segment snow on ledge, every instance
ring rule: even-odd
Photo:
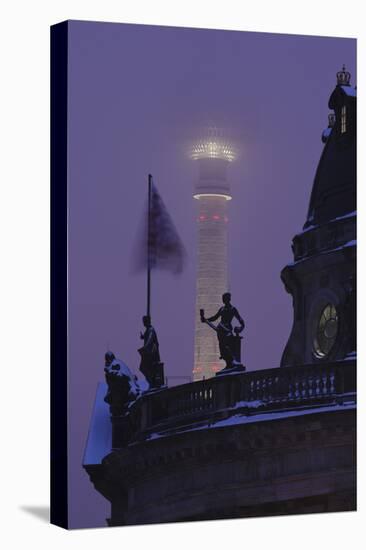
[[[307,415],[316,413],[331,412],[337,412],[347,410],[356,409],[356,405],[355,401],[351,400],[344,404],[337,404],[320,407],[315,407],[307,409],[266,413],[259,413],[248,416],[241,414],[237,414],[225,419],[214,422],[209,422],[203,426],[193,427],[181,433],[204,430],[215,428],[220,428],[229,426],[249,424],[266,421],[270,421]],[[167,434],[163,432],[156,432],[149,435],[145,440],[154,440],[171,435],[171,433]],[[260,401],[252,403],[257,403],[255,407],[261,406],[258,404],[264,404]],[[174,434],[179,433],[179,428]]]
[[[352,97],[357,97],[357,92],[355,88],[351,86],[341,86],[342,89],[347,96]]]

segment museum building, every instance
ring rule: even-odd
[[[351,86],[349,73],[343,68],[337,75],[337,84],[329,99],[329,125],[322,135],[324,147],[316,172],[306,220],[302,231],[292,239],[293,261],[282,270],[281,278],[293,301],[293,325],[279,368],[224,374],[169,388],[141,393],[124,414],[116,414],[104,400],[108,388],[103,382],[98,387],[83,464],[94,486],[111,504],[110,516],[107,521],[110,526],[317,512],[356,510],[356,89]]]

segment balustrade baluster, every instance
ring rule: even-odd
[[[212,388],[210,388],[209,390],[210,404],[211,409],[214,405],[214,402]]]
[[[322,370],[319,374],[319,396],[323,395],[324,385],[323,374]]]
[[[251,382],[250,400],[256,400],[257,395],[256,391],[257,387],[256,381],[254,378]]]
[[[275,402],[278,402],[279,400],[279,391],[280,381],[278,376],[275,376],[274,381],[274,388]]]
[[[301,378],[300,383],[300,390],[301,398],[304,399],[307,397],[308,393],[308,379],[306,375],[305,375]]]
[[[314,378],[311,372],[308,378],[308,397],[311,398],[313,397],[314,393]]]
[[[327,395],[328,391],[327,383],[328,381],[327,372],[324,370],[322,373],[323,391],[322,390],[323,395]]]
[[[262,396],[262,380],[263,379],[259,378],[257,380],[257,400],[261,400]]]
[[[321,381],[319,373],[316,373],[315,384],[315,393],[317,397],[321,394]]]
[[[270,403],[273,401],[273,378],[270,376],[267,380],[267,398]]]
[[[240,402],[246,402],[262,400],[268,403],[282,403],[284,407],[288,401],[295,407],[307,399],[316,399],[320,401],[336,394],[355,391],[355,366],[347,362],[329,365],[317,364],[307,367],[297,367],[245,373],[239,376],[220,377],[190,384],[185,387],[177,387],[159,392],[143,395],[130,409],[130,426],[132,437],[136,437],[138,433],[150,430],[154,432],[154,424],[169,423],[173,426],[186,416],[201,418],[205,415],[209,416],[209,411],[221,409],[230,409]]]
[[[290,401],[294,399],[295,397],[295,393],[294,386],[293,377],[289,377],[288,388],[288,397]]]
[[[267,381],[266,377],[263,377],[262,382],[262,399],[263,401],[267,401]]]
[[[330,375],[330,393],[332,396],[335,392],[335,374],[334,370],[331,370]]]

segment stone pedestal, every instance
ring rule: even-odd
[[[231,367],[226,367],[216,373],[216,376],[221,376],[236,373],[241,373],[246,371],[246,368],[242,363],[234,365]]]

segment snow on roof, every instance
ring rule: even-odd
[[[329,412],[335,412],[343,410],[356,409],[356,404],[354,400],[350,399],[350,401],[344,404],[338,404],[320,407],[314,407],[307,409],[265,413],[258,413],[248,416],[241,414],[237,414],[225,419],[191,428],[184,432],[196,431],[238,425],[248,424],[265,421],[270,421],[318,413]],[[146,438],[149,440],[158,439],[167,435],[163,432],[158,433],[153,433]]]
[[[356,216],[357,215],[357,211],[355,210],[351,212],[341,216],[339,216],[329,221],[333,221],[347,218]]]
[[[137,384],[141,392],[147,392],[150,388],[149,383],[144,379],[139,379],[137,382]]]
[[[264,405],[264,402],[261,400],[253,400],[251,401],[238,401],[233,408],[242,408],[240,407],[254,408],[252,409],[258,408]]]
[[[323,138],[328,138],[332,130],[332,128],[331,127],[327,127],[322,133]]]
[[[126,364],[121,360],[117,358],[115,358],[112,362],[108,368],[111,372],[115,372],[116,376],[117,375],[123,376],[122,375],[132,378],[134,376],[132,372]]]
[[[126,377],[129,379],[131,390],[134,394],[138,394],[140,390],[143,391],[143,387],[141,389],[137,378],[129,368],[121,359],[115,358],[109,366],[105,368],[106,372],[107,372],[116,376]]]
[[[321,251],[320,250],[319,255],[327,255],[339,250],[341,250],[345,248],[352,247],[357,245],[357,241],[358,240],[354,239],[345,243],[340,246],[327,250]],[[307,256],[301,259],[288,263],[287,266],[294,266],[302,262],[304,262],[310,259],[311,257],[312,256]]]
[[[357,216],[357,209],[353,211],[348,213],[344,215],[336,217],[326,222],[327,224],[330,223],[334,222],[338,220],[339,220]],[[307,228],[300,232],[295,235],[296,237],[308,232],[314,229],[321,227],[324,224],[313,225],[315,224],[308,226]]]
[[[277,412],[257,414],[249,417],[244,417],[241,415],[236,415],[227,419],[221,420],[212,425],[212,427],[219,427],[236,424],[258,422],[258,421],[275,420],[285,418],[301,416],[311,414],[315,412],[334,412],[334,410],[342,410],[355,407],[354,403],[344,405],[334,405],[323,407],[312,408],[305,410],[295,410],[283,412]]]
[[[103,401],[107,391],[107,383],[99,383],[97,389],[91,421],[83,461],[83,465],[89,465],[100,464],[103,458],[111,451],[112,445],[112,429],[110,417],[109,405]]]
[[[355,88],[351,86],[341,86],[342,89],[347,96],[352,97],[357,97],[357,92]]]

